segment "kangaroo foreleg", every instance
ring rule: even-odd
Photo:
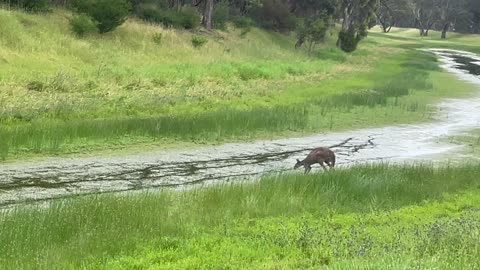
[[[327,172],[327,168],[324,163],[324,162],[319,162],[320,166],[321,165],[325,172],[326,170]]]

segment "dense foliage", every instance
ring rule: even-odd
[[[295,47],[300,50],[306,42],[310,51],[317,43],[322,42],[325,32],[336,23],[343,25],[338,37],[337,46],[347,52],[355,51],[359,42],[366,36],[367,29],[378,23],[385,32],[389,32],[393,26],[418,28],[420,36],[428,36],[431,29],[442,31],[442,38],[446,38],[448,30],[466,33],[480,33],[480,1],[474,0],[195,0],[189,1],[167,0],[1,0],[5,4],[33,12],[46,11],[53,5],[71,6],[78,12],[89,16],[97,24],[99,33],[105,33],[111,31],[124,22],[128,16],[136,16],[147,21],[157,23],[176,28],[195,29],[201,24],[208,29],[225,29],[229,21],[246,29],[253,24],[274,31],[286,33],[296,31],[298,39]],[[73,23],[78,30],[82,32],[77,16]]]
[[[74,0],[72,4],[74,8],[78,13],[85,14],[89,16],[97,23],[98,29],[100,33],[104,33],[109,32],[113,30],[117,27],[125,22],[128,16],[131,9],[131,4],[126,0]]]

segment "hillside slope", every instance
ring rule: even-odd
[[[427,44],[411,37],[398,39],[377,34],[363,42],[355,53],[347,55],[334,47],[336,34],[332,31],[325,42],[310,53],[294,50],[295,36],[268,32],[254,28],[250,31],[232,28],[214,33],[181,31],[148,24],[132,19],[113,32],[103,36],[95,35],[80,39],[69,31],[68,18],[71,14],[63,10],[56,10],[52,13],[32,15],[23,12],[0,9],[0,121],[0,158],[21,158],[31,155],[55,155],[65,153],[80,153],[103,149],[117,149],[132,145],[189,142],[215,143],[219,141],[288,135],[421,120],[426,118],[426,104],[431,97],[418,99],[407,95],[415,89],[434,88],[433,97],[445,95],[452,83],[449,77],[439,73],[433,56],[410,49]],[[204,47],[195,48],[192,44],[192,37],[201,36],[208,40]],[[404,81],[415,73],[415,79],[392,92],[389,88]],[[439,77],[432,82],[432,75]]]

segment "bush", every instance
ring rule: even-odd
[[[264,0],[263,9],[263,18],[262,25],[267,28],[269,28],[283,32],[288,32],[295,29],[297,22],[294,16],[290,12],[289,6],[281,2],[277,2],[273,0]]]
[[[32,81],[28,83],[26,87],[27,87],[28,90],[33,91],[42,92],[46,87],[44,83],[40,81]]]
[[[231,18],[231,20],[235,26],[235,27],[240,28],[249,28],[255,25],[254,21],[251,18],[247,17],[239,16],[235,16]]]
[[[50,10],[50,4],[49,0],[1,0],[0,2],[2,2],[10,5],[11,6],[15,6],[23,9],[30,12],[45,12]]]
[[[182,17],[182,22],[181,26],[186,29],[193,29],[197,28],[200,24],[200,17],[198,13],[195,8],[190,7],[186,7],[182,9],[180,13]]]
[[[208,42],[208,40],[206,38],[198,36],[193,36],[192,39],[192,45],[196,48],[202,47],[202,46]]]
[[[74,17],[69,20],[71,21],[69,21],[72,32],[74,32],[77,36],[82,37],[86,35],[87,34],[93,33],[98,31],[98,28],[95,22],[88,16],[83,14]]]
[[[159,45],[160,45],[163,37],[162,33],[156,33],[153,35],[153,39],[154,43],[158,44]]]
[[[213,14],[212,19],[214,27],[220,29],[225,29],[226,24],[230,17],[229,10],[228,2],[223,1],[214,6]]]
[[[199,26],[200,22],[200,18],[198,13],[192,8],[186,8],[181,11],[167,10],[160,9],[153,5],[142,5],[138,7],[137,15],[142,19],[154,23],[158,23],[168,27],[182,28],[187,29],[193,29]]]
[[[126,0],[74,0],[72,4],[73,7],[77,12],[85,14],[93,18],[96,22],[100,33],[104,33],[109,32],[113,30],[125,22],[131,10],[131,5],[130,1]]]
[[[355,32],[351,31],[342,31],[339,33],[339,37],[340,47],[343,51],[348,52],[352,52],[356,50],[359,40],[355,37]]]

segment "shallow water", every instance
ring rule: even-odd
[[[296,158],[302,159],[313,147],[330,146],[336,153],[339,166],[360,163],[386,161],[390,162],[435,161],[466,158],[458,152],[464,146],[445,143],[445,137],[463,133],[480,127],[480,58],[470,53],[446,50],[430,50],[440,57],[442,67],[462,79],[479,85],[479,98],[459,99],[447,99],[438,105],[439,113],[435,122],[415,125],[399,125],[381,128],[367,129],[336,133],[320,134],[308,137],[230,144],[186,150],[157,151],[140,154],[113,157],[69,158],[57,158],[44,161],[0,165],[0,205],[5,205],[77,195],[105,192],[114,192],[159,187],[185,188],[194,184],[204,185],[221,181],[236,181],[251,179],[268,172],[291,171]]]

